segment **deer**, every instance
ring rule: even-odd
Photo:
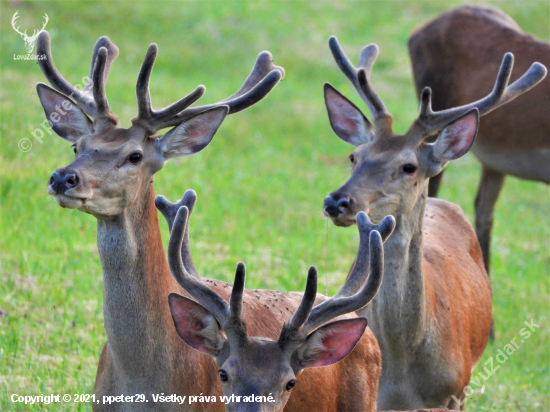
[[[324,87],[324,97],[332,129],[341,140],[356,147],[350,155],[351,175],[347,182],[324,198],[323,212],[335,225],[345,227],[356,223],[356,214],[362,210],[376,223],[389,213],[396,218],[396,228],[384,246],[385,265],[384,282],[370,305],[357,313],[366,316],[381,349],[383,367],[378,393],[377,410],[432,408],[460,409],[465,401],[464,390],[487,345],[492,316],[492,290],[475,232],[460,207],[444,200],[427,197],[428,179],[438,174],[451,161],[464,155],[473,144],[480,116],[513,99],[538,83],[546,73],[544,66],[535,63],[520,79],[508,86],[514,56],[506,53],[492,93],[482,99],[466,105],[434,112],[431,106],[431,90],[428,86],[422,91],[419,115],[403,136],[392,132],[393,117],[371,86],[371,71],[379,50],[377,45],[371,44],[362,49],[357,68],[350,62],[335,36],[330,37],[329,47],[339,68],[351,82],[372,115],[373,123],[367,120],[360,109],[327,82]],[[425,140],[436,133],[438,137],[431,143]]]
[[[481,97],[489,91],[490,79],[498,69],[500,55],[510,50],[516,56],[518,67],[524,72],[533,60],[540,60],[547,68],[550,64],[550,45],[524,33],[513,19],[497,9],[472,6],[463,6],[445,13],[437,18],[422,25],[413,31],[408,44],[416,88],[419,95],[423,87],[428,86],[434,91],[433,109],[440,110],[463,104]],[[482,165],[481,177],[475,201],[475,228],[482,251],[486,270],[490,273],[490,245],[495,205],[507,175],[550,184],[550,120],[548,114],[550,107],[550,79],[546,78],[539,86],[524,96],[486,116],[480,124],[476,140],[471,150]],[[437,197],[443,172],[430,179],[428,195]]]
[[[19,29],[20,26],[16,26],[19,15],[18,16],[18,9],[13,16],[11,21],[13,29],[19,34],[20,34],[22,38],[25,42],[25,46],[28,54],[32,53],[37,39],[40,32],[44,30],[49,20],[48,14],[44,13],[44,20],[42,28],[39,30],[34,30],[32,35],[28,37],[26,29],[23,33]]]
[[[182,340],[197,351],[210,355],[216,363],[226,405],[224,410],[233,412],[244,411],[282,412],[288,401],[290,406],[284,410],[347,411],[376,411],[376,393],[381,370],[381,358],[375,338],[367,327],[367,320],[352,313],[369,304],[382,284],[383,262],[382,240],[389,237],[395,225],[394,217],[388,216],[378,225],[373,225],[365,213],[360,212],[357,217],[360,239],[355,267],[345,283],[333,297],[317,294],[317,268],[310,267],[304,293],[245,289],[245,266],[242,262],[237,265],[233,287],[225,283],[222,295],[214,287],[218,282],[203,279],[194,275],[195,266],[190,253],[189,240],[189,218],[196,202],[196,194],[189,189],[180,202],[174,204],[161,197],[157,198],[157,206],[167,220],[170,230],[168,250],[168,263],[172,274],[187,296],[171,293],[168,300],[175,327]],[[328,366],[311,372],[308,377],[298,384],[298,378],[304,369]],[[324,399],[315,403],[301,399],[305,393]],[[293,388],[302,388],[302,393],[291,396]],[[349,290],[361,289],[350,296]],[[296,410],[292,400],[300,403]]]
[[[75,87],[59,73],[52,58],[50,35],[45,30],[38,35],[37,52],[48,57],[38,62],[43,73],[53,87],[37,83],[38,96],[54,132],[72,145],[76,157],[70,164],[53,172],[46,188],[60,206],[90,214],[97,219],[97,243],[103,273],[104,289],[103,301],[104,323],[107,340],[100,355],[93,392],[98,402],[92,404],[93,411],[204,411],[205,405],[195,404],[155,403],[151,395],[220,395],[220,383],[213,377],[217,369],[210,357],[198,353],[185,345],[175,331],[166,298],[172,292],[183,293],[171,275],[165,256],[155,204],[154,175],[172,158],[189,156],[199,152],[210,143],[226,115],[239,112],[262,100],[282,80],[284,69],[274,65],[270,52],[260,53],[252,70],[238,91],[220,102],[202,106],[192,106],[206,91],[202,85],[183,98],[161,110],[153,110],[148,84],[159,47],[154,43],[149,46],[137,77],[136,90],[138,113],[129,128],[117,127],[118,119],[110,109],[105,87],[110,67],[118,54],[118,47],[107,37],[101,37],[94,46],[88,84],[83,88]],[[103,402],[104,396],[117,396],[121,394],[141,395],[135,403]],[[223,404],[209,405],[208,410],[223,411]],[[165,134],[157,135],[160,130],[170,128]]]

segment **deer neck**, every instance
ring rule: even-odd
[[[423,221],[426,205],[427,187],[418,202],[414,205],[412,211],[397,211],[396,216],[396,227],[393,233],[384,244],[384,279],[378,293],[369,308],[369,325],[379,341],[381,347],[392,348],[398,351],[402,350],[404,344],[408,346],[418,344],[424,334],[426,310],[426,299],[425,284],[422,267],[422,235]]]
[[[171,369],[162,367],[170,362],[169,350],[174,329],[169,312],[167,300],[168,294],[176,289],[174,281],[171,276],[166,261],[160,232],[157,212],[154,203],[154,190],[152,180],[145,196],[141,197],[121,215],[109,221],[98,220],[98,230],[97,239],[103,272],[104,286],[104,321],[110,352],[117,374],[122,381],[131,376],[134,380],[140,376],[147,377],[150,383],[155,372],[162,376],[157,377],[160,384],[170,378],[167,372]]]

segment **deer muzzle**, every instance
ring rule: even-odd
[[[343,215],[347,212],[351,205],[351,200],[348,196],[344,196],[337,199],[333,198],[333,193],[325,197],[323,211],[325,216],[334,217],[332,218],[337,218]]]

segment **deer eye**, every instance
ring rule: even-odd
[[[77,151],[76,145],[73,145],[73,150],[76,155]]]
[[[296,380],[292,379],[286,385],[286,391],[290,392],[293,389],[297,382]]]
[[[223,382],[227,382],[228,378],[228,375],[226,371],[222,369],[221,368],[218,372],[221,380]]]
[[[402,170],[406,173],[410,174],[414,173],[417,169],[417,166],[416,166],[412,164],[405,164],[402,168]]]
[[[142,154],[140,153],[132,153],[129,158],[130,162],[134,164],[138,164],[142,159]]]
[[[352,153],[349,157],[349,158],[352,164],[353,162],[354,164],[355,158],[353,154]]]

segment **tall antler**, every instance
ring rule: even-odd
[[[297,336],[303,337],[321,325],[338,316],[358,310],[367,305],[375,296],[381,284],[383,275],[383,241],[379,232],[373,229],[364,211],[357,214],[357,221],[361,239],[357,254],[356,263],[345,283],[336,295],[313,308],[316,295],[317,281],[317,270],[313,266],[309,270],[305,293],[298,309],[281,333],[279,341],[283,346],[294,339],[288,337]],[[395,225],[395,220],[391,217],[385,219],[384,227],[385,237],[389,236]],[[370,275],[361,290],[352,296],[348,296],[349,291],[354,289],[356,285],[364,283],[366,278],[368,268],[370,268]]]
[[[105,91],[105,84],[107,80],[110,67],[112,63],[118,55],[118,48],[109,38],[104,36],[99,38],[94,47],[90,69],[89,80],[85,87],[81,90],[65,80],[56,68],[52,58],[49,33],[46,31],[41,31],[38,37],[37,46],[37,54],[47,56],[42,60],[38,60],[41,69],[53,88],[73,99],[79,108],[100,123],[117,124],[118,120],[109,108]]]
[[[373,65],[378,55],[379,49],[376,44],[371,44],[364,47],[361,52],[357,68],[350,62],[335,36],[329,37],[329,46],[335,60],[340,69],[349,79],[359,94],[369,110],[372,116],[376,135],[382,134],[387,135],[391,134],[391,129],[393,118],[382,101],[373,90],[370,84],[370,79]]]
[[[547,73],[546,67],[540,63],[536,62],[532,64],[528,71],[511,85],[508,85],[513,66],[514,58],[513,53],[506,53],[504,57],[492,92],[484,98],[475,102],[462,106],[435,112],[432,111],[431,102],[431,96],[432,90],[428,87],[424,88],[421,95],[420,112],[415,124],[417,124],[424,128],[425,132],[425,136],[436,132],[440,130],[456,119],[477,107],[480,116],[486,114],[526,92],[543,80]]]
[[[162,214],[167,222],[170,232],[171,232],[177,212],[182,206],[186,206],[189,211],[185,229],[181,252],[182,262],[189,273],[196,278],[200,278],[200,277],[192,259],[190,251],[189,230],[189,220],[194,208],[197,198],[196,192],[190,189],[184,193],[184,194],[181,200],[175,203],[168,201],[164,196],[160,195],[156,196],[155,201],[155,205]]]
[[[178,211],[171,232],[168,248],[168,260],[170,269],[178,284],[192,297],[199,303],[212,313],[219,322],[231,343],[235,344],[246,339],[246,326],[242,317],[242,298],[244,289],[245,277],[245,267],[243,263],[237,264],[235,279],[229,306],[223,298],[207,286],[200,277],[198,278],[191,276],[184,266],[181,255],[182,244],[187,230],[187,226],[189,210],[186,206],[182,206]]]
[[[284,68],[273,65],[273,59],[270,53],[266,51],[260,53],[251,72],[239,90],[231,96],[217,103],[204,106],[187,108],[198,100],[205,92],[204,86],[199,86],[191,93],[177,102],[163,109],[156,111],[152,109],[149,87],[149,80],[158,51],[157,44],[151,44],[147,52],[139,74],[136,89],[138,108],[138,116],[132,120],[133,124],[141,126],[153,134],[159,130],[179,124],[199,113],[212,108],[224,105],[229,106],[229,114],[236,113],[253,105],[266,96],[284,76]]]

